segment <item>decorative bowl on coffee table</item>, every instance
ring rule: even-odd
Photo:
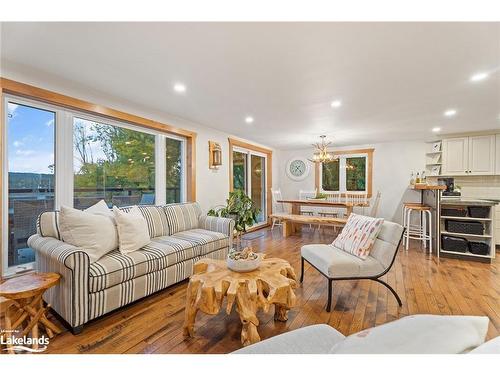
[[[249,272],[258,269],[261,263],[262,259],[261,255],[248,250],[245,255],[245,250],[241,251],[232,251],[228,254],[227,261],[227,265],[230,270],[237,272]]]

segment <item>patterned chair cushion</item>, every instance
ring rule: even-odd
[[[164,206],[164,208],[168,222],[170,230],[170,235],[187,230],[194,229],[199,227],[199,218],[201,215],[201,211],[200,207],[198,203],[182,203],[180,204],[172,204]]]
[[[91,293],[97,292],[143,275],[163,269],[183,261],[207,254],[211,252],[228,246],[229,238],[221,233],[208,231],[200,229],[197,229],[179,233],[173,236],[165,236],[153,238],[150,243],[140,250],[123,255],[117,250],[107,254],[96,262],[90,265],[89,280],[89,289]]]

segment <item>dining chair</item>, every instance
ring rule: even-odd
[[[302,200],[307,200],[308,198],[312,198],[316,197],[316,191],[312,190],[314,191],[299,190],[299,199]],[[302,205],[300,208],[300,214],[303,215],[314,215],[314,210],[310,209],[311,208],[306,209],[302,208]]]
[[[327,207],[320,209],[322,210],[318,213],[322,216],[335,217],[340,217],[341,215],[342,209],[336,208],[325,208]],[[330,202],[336,203],[340,203],[341,198],[341,194],[337,192],[330,192],[328,193],[323,193],[327,195],[327,196],[326,200]]]
[[[367,193],[345,193],[345,203],[350,203],[355,205],[358,204],[367,204],[368,200]],[[362,209],[364,215],[364,206]]]
[[[279,214],[283,213],[287,213],[284,203],[278,201],[283,200],[282,195],[280,188],[275,190],[271,188],[272,206],[272,213]],[[271,231],[273,230],[275,226],[282,226],[281,220],[276,218],[273,218],[272,224]]]
[[[305,200],[309,198],[313,198],[316,197],[316,192],[315,190],[309,191],[303,190],[299,190],[299,199],[301,200]],[[304,209],[301,205],[300,210],[300,215],[307,215],[314,216],[315,212],[313,209],[310,208]],[[313,225],[309,224],[309,228],[311,229]],[[318,228],[319,230],[319,225]]]

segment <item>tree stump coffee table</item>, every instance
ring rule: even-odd
[[[258,342],[260,338],[257,329],[259,321],[256,315],[259,308],[268,312],[271,305],[275,306],[275,320],[284,321],[288,320],[288,310],[295,305],[296,297],[293,290],[297,285],[295,272],[287,261],[276,258],[263,259],[258,270],[243,273],[231,271],[227,268],[226,261],[209,259],[202,259],[194,265],[194,272],[188,284],[183,332],[185,336],[193,337],[195,320],[198,310],[211,315],[219,313],[225,296],[227,301],[226,314],[230,314],[236,301],[236,309],[239,314],[242,325],[241,342],[245,346]]]
[[[51,305],[43,306],[42,295],[46,290],[59,283],[60,275],[56,273],[30,273],[25,275],[9,279],[0,284],[0,297],[5,297],[8,301],[4,302],[7,310],[14,310],[12,315],[6,310],[6,332],[5,336],[9,337],[13,331],[20,327],[22,328],[21,336],[25,336],[31,332],[32,339],[38,339],[39,335],[39,324],[43,327],[49,338],[61,332],[59,328],[47,319],[46,312]],[[38,349],[38,343],[33,343],[33,349]]]

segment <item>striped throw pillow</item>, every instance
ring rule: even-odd
[[[181,203],[179,204],[171,204],[164,206],[165,211],[167,218],[170,230],[170,235],[172,235],[179,232],[199,228],[199,218],[201,215],[201,210],[198,203]]]
[[[61,240],[62,238],[60,233],[59,222],[59,211],[47,211],[42,213],[38,216],[37,225],[37,233],[43,237],[52,237]]]
[[[385,220],[381,218],[374,218],[352,213],[349,217],[347,222],[342,231],[334,241],[332,245],[344,251],[363,259],[367,258],[380,231]]]

